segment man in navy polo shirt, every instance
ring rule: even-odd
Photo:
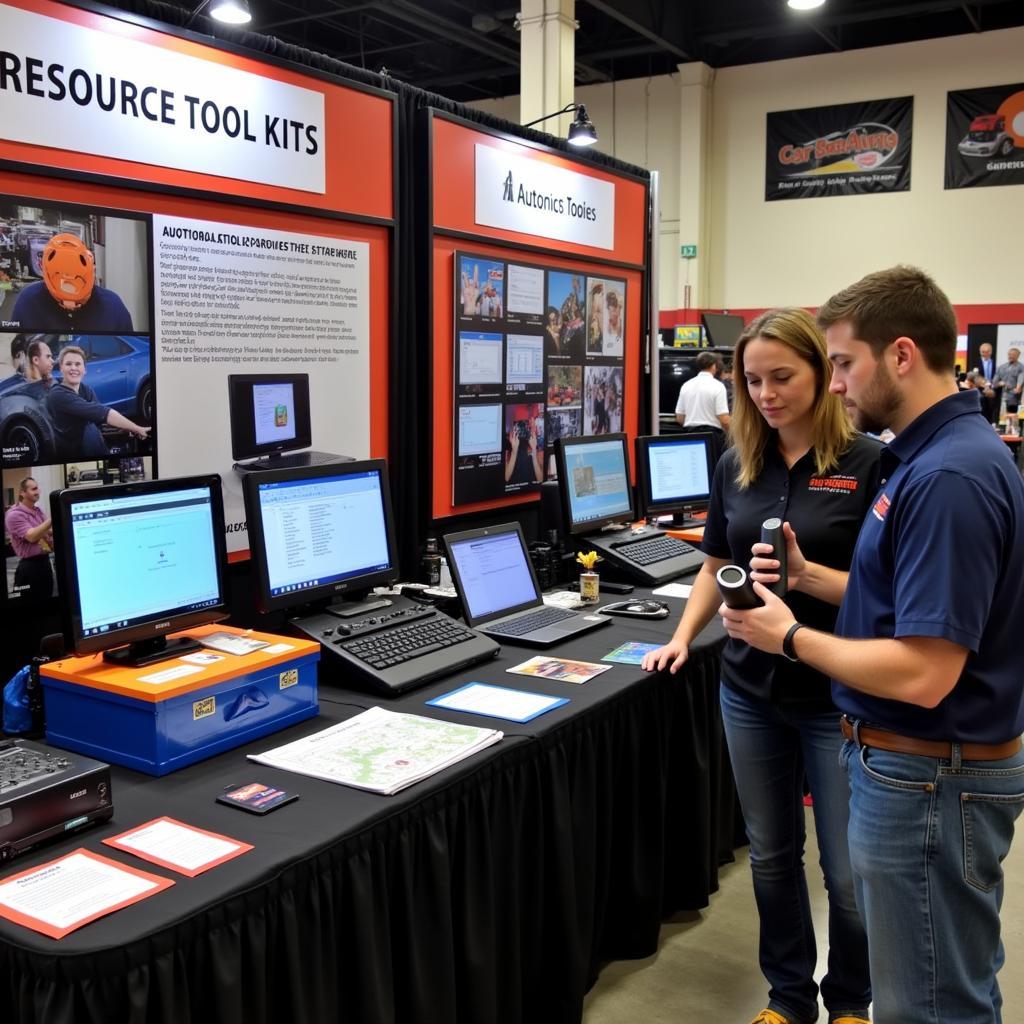
[[[796,623],[785,604],[757,583],[765,607],[746,613],[722,609],[729,635],[807,663],[833,677],[833,699],[845,716],[843,760],[851,782],[849,838],[859,906],[868,932],[875,1024],[985,1024],[1002,1021],[997,973],[1003,961],[999,914],[1003,891],[1003,864],[1024,799],[1024,695],[1016,632],[1024,614],[1024,483],[1007,450],[983,418],[975,392],[958,392],[953,375],[957,323],[948,299],[926,274],[900,266],[870,275],[831,298],[819,312],[833,368],[832,391],[842,396],[858,427],[875,432],[890,426],[896,436],[882,457],[880,489],[859,535],[848,580],[835,573],[834,596],[841,606],[834,636]],[[789,575],[810,571],[790,530]],[[751,566],[768,581],[776,564],[757,551]]]

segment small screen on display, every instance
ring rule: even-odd
[[[519,531],[512,531],[455,542],[450,545],[451,556],[456,563],[464,601],[473,620],[519,607],[538,598],[537,593]]]
[[[265,563],[270,598],[299,593],[390,570],[391,560],[382,480],[380,470],[373,470],[258,483],[259,513],[261,521],[262,550],[259,555]]]
[[[296,411],[293,385],[287,382],[253,386],[253,413],[256,444],[260,446],[293,440],[296,435]]]
[[[218,605],[221,601],[209,490],[194,489],[173,494],[105,499],[77,504],[71,515],[83,634],[88,636],[174,614]]]
[[[647,446],[648,469],[650,476],[650,500],[657,504],[666,502],[708,498],[710,489],[706,443],[702,440],[689,440],[684,438],[653,442]]]
[[[565,476],[561,483],[567,492],[571,526],[575,528],[591,523],[604,523],[617,517],[628,518],[632,516],[632,500],[624,445],[620,439],[590,441],[566,447],[564,455]]]

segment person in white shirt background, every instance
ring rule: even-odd
[[[730,416],[725,385],[718,379],[721,365],[718,355],[708,352],[702,352],[696,357],[697,374],[681,386],[675,411],[676,419],[680,426],[693,430],[704,430],[711,429],[725,431],[729,428]]]

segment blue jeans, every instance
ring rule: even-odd
[[[1009,850],[1017,817],[1024,805],[1024,752],[1002,761],[961,762],[888,752],[850,743],[845,744],[842,756],[851,785],[850,847],[858,901],[869,933],[875,1024],[1000,1024],[1001,1000],[996,975],[1003,962],[999,915],[1003,892],[1002,862]]]
[[[816,831],[829,905],[829,968],[821,983],[821,997],[831,1017],[845,1012],[864,1013],[871,1001],[867,941],[856,905],[847,839],[849,788],[838,761],[843,742],[837,711],[822,713],[781,708],[721,686],[721,703],[728,748],[749,839],[754,892],[760,919],[760,967],[770,986],[768,1007],[796,1021],[815,1021],[818,1014],[818,987],[813,978],[817,954],[804,867],[805,821],[802,796],[805,771],[812,795]]]

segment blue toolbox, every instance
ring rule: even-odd
[[[40,676],[44,689],[47,743],[156,776],[160,776],[318,715],[317,672],[321,646],[308,640],[244,631],[218,624],[189,629],[188,635],[199,639],[213,633],[228,633],[266,642],[267,646],[242,656],[206,651],[200,659],[193,655],[142,668],[119,667],[104,661],[101,655],[66,659],[41,665]]]

